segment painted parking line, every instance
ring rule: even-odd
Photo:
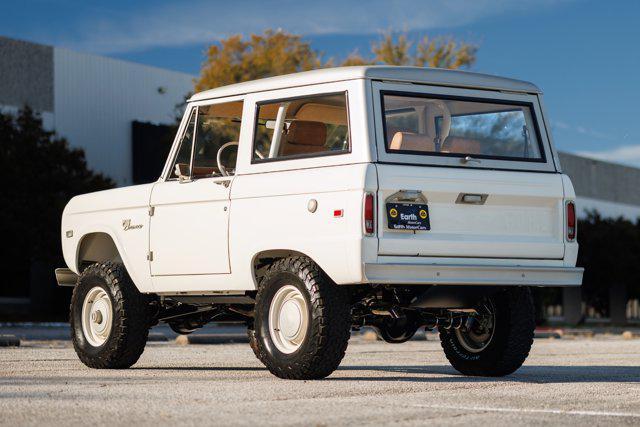
[[[556,409],[517,408],[504,408],[498,407],[476,406],[441,405],[415,404],[404,405],[402,406],[416,407],[437,410],[455,410],[479,412],[491,412],[514,413],[550,414],[563,415],[588,416],[607,417],[640,418],[640,413],[615,412],[605,411],[568,410]]]

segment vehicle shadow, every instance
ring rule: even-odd
[[[139,366],[134,366],[128,369],[133,370],[143,370],[160,371],[164,370],[169,371],[212,371],[210,372],[221,371],[266,371],[266,367],[247,367],[225,366],[218,367],[214,366]]]
[[[503,377],[476,377],[464,376],[446,364],[441,366],[342,366],[337,369],[342,372],[356,371],[379,371],[386,374],[390,373],[403,374],[403,375],[364,376],[360,375],[331,377],[327,380],[340,381],[378,381],[423,382],[500,382],[507,381],[529,383],[573,383],[606,382],[640,383],[640,366],[547,366],[525,365],[513,374]],[[447,375],[433,377],[435,375]]]
[[[449,365],[427,366],[387,366],[375,365],[351,366],[347,365],[338,367],[339,375],[333,375],[325,380],[330,381],[372,381],[444,383],[467,382],[514,382],[546,384],[551,383],[586,383],[590,382],[603,383],[609,382],[626,383],[640,383],[640,366],[547,366],[525,365],[513,374],[503,377],[471,377],[460,374]],[[133,366],[130,370],[151,371],[204,371],[213,372],[236,371],[255,372],[266,371],[265,367],[220,366]],[[368,375],[360,375],[356,373],[368,371]],[[372,371],[381,373],[379,375],[371,374]]]

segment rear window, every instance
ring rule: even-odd
[[[544,154],[538,136],[537,128],[530,105],[510,102],[475,100],[461,98],[451,99],[414,95],[383,93],[384,126],[387,152],[458,157],[470,156],[480,158],[544,162]]]

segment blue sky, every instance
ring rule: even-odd
[[[640,107],[640,1],[550,0],[387,0],[349,1],[345,0],[303,1],[256,1],[123,1],[97,2],[74,0],[32,1],[4,2],[0,16],[0,35],[18,38],[197,74],[207,45],[230,34],[260,32],[266,28],[279,28],[302,35],[327,57],[342,58],[355,49],[367,55],[371,43],[384,29],[404,30],[417,37],[424,35],[451,35],[479,45],[478,60],[471,70],[532,81],[543,89],[556,143],[560,149],[609,160],[640,166]]]

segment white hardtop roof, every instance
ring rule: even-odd
[[[500,90],[527,93],[541,93],[540,89],[532,83],[518,80],[465,71],[431,68],[377,65],[379,66],[358,66],[327,68],[261,79],[234,84],[205,91],[196,94],[191,97],[190,101],[196,101],[280,89],[355,79],[364,79],[393,81],[488,90]]]

